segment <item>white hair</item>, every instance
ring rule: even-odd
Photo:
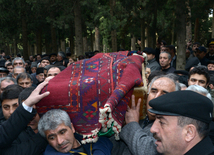
[[[205,96],[211,100],[212,102],[212,98],[211,95],[208,91],[208,90],[201,86],[197,85],[191,85],[185,90],[190,90],[201,94]]]

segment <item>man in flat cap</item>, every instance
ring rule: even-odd
[[[214,38],[211,39],[207,42],[208,52],[206,56],[209,60],[214,60]]]
[[[206,58],[207,51],[205,47],[201,46],[197,48],[196,51],[196,56],[199,60],[201,64],[202,65],[203,65],[207,66],[209,59]]]
[[[206,97],[198,93],[191,91],[186,90],[184,91],[179,91],[166,94],[150,101],[149,104],[152,108],[148,110],[152,113],[156,114],[156,119],[152,126],[150,130],[154,135],[155,140],[156,139],[157,151],[165,155],[207,155],[214,154],[214,147],[211,140],[208,136],[209,130],[209,126],[212,120],[213,102]]]
[[[147,62],[148,60],[147,68],[150,68],[151,72],[155,71],[156,70],[160,70],[160,66],[156,60],[155,57],[155,50],[151,48],[147,47],[142,51],[145,52],[147,55]]]

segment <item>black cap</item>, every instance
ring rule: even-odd
[[[185,70],[189,71],[191,68],[192,67],[199,65],[200,62],[198,58],[196,57],[192,57],[194,58],[189,59],[186,64],[185,66]]]
[[[184,91],[177,91],[169,93],[166,94],[154,99],[149,102],[149,105],[153,108],[148,110],[152,113],[163,115],[176,116],[183,116],[195,119],[206,123],[210,123],[212,121],[213,105],[212,101],[206,97],[198,93],[192,91],[186,90]]]
[[[214,64],[214,60],[209,60],[207,64]]]
[[[175,70],[174,73],[176,74],[189,75],[189,72],[188,72],[184,70]]]
[[[10,72],[4,67],[0,67],[0,72],[4,72],[8,74]]]
[[[52,53],[48,56],[51,57],[52,55],[57,56],[57,54],[56,53]]]
[[[195,49],[206,53],[207,51],[205,47],[201,46]]]
[[[147,47],[142,51],[146,53],[155,55],[155,53],[156,53],[154,49]]]
[[[201,46],[201,43],[197,42],[194,42],[193,45],[197,45],[196,44],[199,46]]]
[[[44,68],[42,67],[40,67],[36,69],[36,75],[41,74],[39,73],[44,73]]]

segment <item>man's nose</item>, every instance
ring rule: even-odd
[[[63,143],[64,139],[60,136],[58,136],[57,139],[58,144],[61,145]]]
[[[157,120],[155,120],[151,128],[150,127],[150,132],[153,133],[157,133],[158,131],[157,124]]]

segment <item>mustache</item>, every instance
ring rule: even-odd
[[[161,139],[156,135],[158,134],[154,133],[153,136],[155,139],[161,141]]]
[[[60,148],[60,147],[65,145],[69,142],[66,141],[62,142],[60,145],[59,143],[57,147]]]

